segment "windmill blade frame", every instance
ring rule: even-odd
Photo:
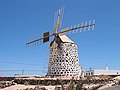
[[[36,39],[32,41],[26,43],[26,45],[27,45],[38,42],[38,41],[42,41],[43,39],[43,43],[48,42],[50,37],[54,35],[53,34],[49,35],[49,32],[45,32],[44,34],[43,32],[43,37],[41,38]]]
[[[86,24],[82,26],[78,26],[73,28],[69,28],[55,34],[59,34],[69,32],[81,29],[85,29],[89,27],[94,27],[95,25],[95,23],[91,24]]]
[[[95,25],[95,21],[94,19],[92,24],[79,25],[75,27],[71,28],[65,28],[65,31],[64,29],[60,32],[49,34],[49,32],[47,32],[43,33],[43,38],[41,38],[31,41],[25,44],[27,45],[38,42],[39,41],[43,40],[43,43],[48,42],[50,37],[52,36],[56,36],[55,37],[59,35],[66,34],[64,33],[75,31],[76,29],[76,31],[80,29],[84,29],[88,28],[96,26]],[[90,31],[89,29],[88,31]],[[92,29],[93,29],[94,28],[92,28]]]
[[[60,29],[62,22],[64,11],[64,7],[63,7],[59,9],[58,10],[55,14],[54,19],[54,29],[53,33],[57,33],[58,29]]]

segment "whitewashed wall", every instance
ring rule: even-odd
[[[78,55],[77,45],[73,43],[62,43],[60,44],[60,48],[58,48],[58,45],[54,42],[50,49],[50,55],[48,69],[48,75],[51,76],[80,76],[81,72],[81,68],[79,64],[79,60]]]

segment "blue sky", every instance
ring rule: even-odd
[[[58,9],[59,8],[65,5],[65,11],[62,25],[61,29],[62,28],[70,26],[74,26],[76,24],[88,21],[94,19],[96,19],[96,23],[95,30],[90,32],[86,32],[80,33],[80,32],[68,35],[78,46],[79,58],[79,62],[83,67],[86,71],[90,67],[97,69],[103,69],[106,64],[108,65],[110,69],[120,69],[120,26],[119,28],[120,20],[120,4],[119,6],[120,2],[119,0],[114,1],[112,0],[57,0],[4,0],[0,0],[0,76],[7,75],[21,74],[21,71],[8,71],[11,70],[41,70],[45,69],[46,72],[49,58],[49,43],[46,43],[38,46],[26,47],[25,43],[30,40],[35,39],[41,37],[43,32],[50,31],[52,34],[53,28],[54,18],[54,14]],[[41,71],[24,71],[24,74],[39,74],[43,75],[46,74]]]

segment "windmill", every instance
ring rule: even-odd
[[[58,30],[60,29],[62,22],[63,15],[64,9],[65,8],[61,8],[55,13],[54,22],[54,29],[52,34],[51,34],[48,32],[43,33],[43,37],[41,38],[36,39],[32,41],[26,43],[26,45],[35,44],[33,43],[41,42],[41,40],[44,44],[45,43],[50,41],[50,46],[49,44],[50,49],[49,62],[48,67],[48,71],[47,75],[52,76],[79,76],[81,75],[81,71],[82,71],[80,64],[79,66],[79,62],[77,46],[71,39],[67,37],[66,33],[74,32],[75,31],[79,31],[81,32],[93,30],[95,25],[95,20],[92,20],[88,22],[83,23],[76,25],[73,27],[69,27],[62,29],[59,33]],[[52,41],[51,42],[49,38],[54,36],[54,40]]]

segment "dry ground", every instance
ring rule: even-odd
[[[12,85],[14,86],[7,87],[3,89],[0,89],[1,90],[20,90],[28,88],[34,88],[36,86],[34,85]],[[49,90],[54,90],[55,86],[41,86],[44,87]]]

